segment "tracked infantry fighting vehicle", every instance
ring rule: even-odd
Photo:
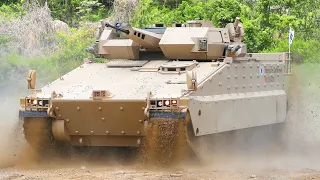
[[[235,22],[227,24],[225,28],[215,28],[209,21],[189,21],[184,24],[173,24],[171,28],[160,24],[140,29],[123,24],[112,25],[103,21],[104,28],[94,48],[89,49],[95,55],[108,60],[104,63],[96,63],[92,60],[87,60],[79,67],[38,90],[35,85],[36,77],[36,71],[30,70],[28,80],[28,88],[33,90],[32,94],[21,99],[21,110],[19,116],[23,119],[26,138],[31,145],[37,148],[44,147],[42,142],[62,142],[75,146],[141,147],[143,143],[155,146],[168,142],[178,146],[180,142],[169,140],[171,136],[176,136],[185,141],[196,153],[199,147],[194,141],[198,138],[224,132],[275,124],[284,122],[286,118],[287,102],[287,96],[284,84],[284,76],[290,72],[286,53],[247,53],[247,46],[243,43],[245,31],[238,17]],[[166,134],[157,139],[151,138],[154,130],[158,134]],[[159,149],[165,152],[165,147]]]

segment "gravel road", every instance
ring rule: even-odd
[[[247,172],[249,171],[229,170],[216,170],[205,168],[196,168],[196,167],[185,169],[173,169],[169,170],[165,169],[145,169],[132,166],[123,166],[118,165],[112,166],[89,166],[83,166],[77,165],[66,167],[59,167],[60,165],[56,163],[56,167],[47,168],[41,167],[28,169],[6,168],[0,170],[0,179],[20,179],[50,179],[54,180],[71,179],[111,179],[126,179],[130,180],[149,179],[166,179],[183,180],[204,179],[208,180],[219,179],[229,179],[238,180],[251,179],[274,180],[281,180],[294,179],[299,180],[316,179],[320,179],[320,172],[309,169],[305,169],[292,171],[288,170],[273,170],[255,171]]]

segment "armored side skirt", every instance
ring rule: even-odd
[[[287,103],[285,90],[276,90],[274,91],[268,91],[244,93],[207,96],[196,96],[190,97],[189,104],[189,109],[194,130],[195,135],[199,136],[234,130],[265,125],[267,125],[284,122],[286,117]]]

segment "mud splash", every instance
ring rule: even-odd
[[[19,90],[9,87],[5,87],[0,90],[0,143],[1,141],[0,150],[0,167],[4,167],[13,165],[17,160],[21,152],[21,148],[26,144],[23,137],[21,125],[18,120],[19,98],[20,93]]]
[[[143,144],[141,153],[144,159],[143,163],[149,166],[166,167],[176,167],[186,163],[192,153],[187,141],[185,123],[184,119],[170,119],[152,118],[149,123],[145,130],[146,134],[146,138],[144,144]]]

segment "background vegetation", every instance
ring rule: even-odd
[[[95,33],[100,19],[109,18],[114,21],[126,21],[137,27],[141,27],[155,23],[163,23],[170,25],[174,22],[181,23],[189,19],[211,20],[216,27],[222,27],[231,22],[238,16],[244,25],[246,34],[245,41],[248,45],[248,52],[279,52],[288,51],[288,38],[289,26],[295,30],[295,39],[292,46],[293,60],[297,63],[313,63],[320,62],[319,49],[320,34],[319,30],[320,22],[320,0],[221,0],[99,0],[0,0],[0,85],[9,80],[19,79],[18,75],[25,76],[25,72],[29,68],[37,69],[44,83],[54,79],[81,64],[84,57],[91,56],[85,52],[85,47],[93,43],[96,37]],[[63,22],[67,24],[67,29],[63,28]]]

